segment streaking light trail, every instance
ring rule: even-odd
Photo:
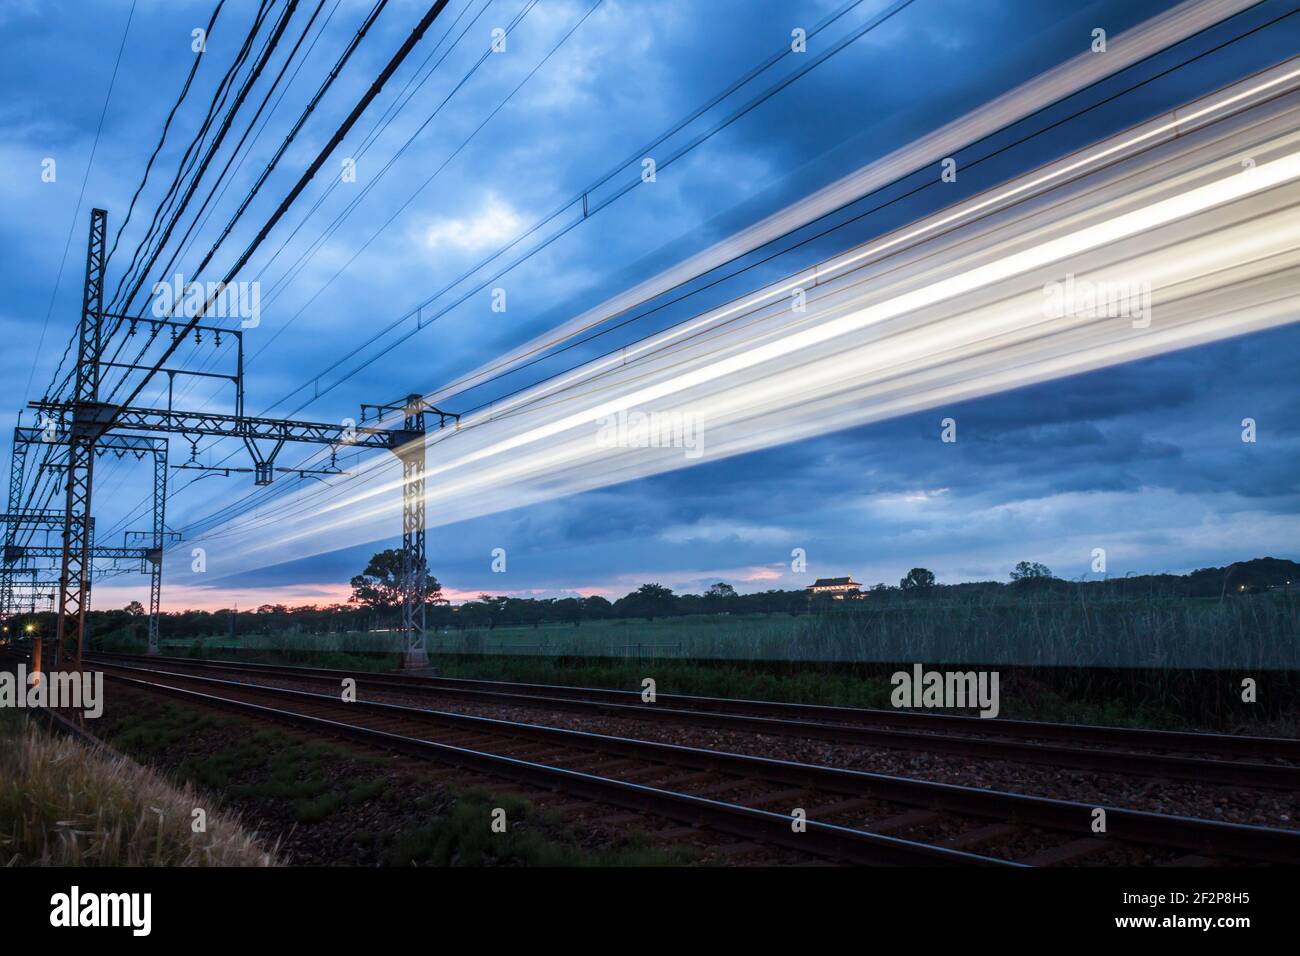
[[[431,436],[427,502],[430,526],[445,524],[1261,329],[1300,317],[1300,60],[1292,60],[679,325],[464,418],[459,429]],[[331,501],[302,491],[195,540],[238,551],[240,568],[267,566],[388,536],[399,482],[381,459],[364,467],[365,487],[344,486]],[[696,448],[647,440],[650,418],[689,426]],[[611,438],[610,421],[642,423]]]

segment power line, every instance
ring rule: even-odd
[[[422,21],[422,25],[412,35],[412,38],[409,38],[407,44],[403,47],[403,51],[400,51],[400,56],[404,56],[417,40],[424,29],[433,16],[437,16],[437,12],[446,4],[434,4],[434,8],[430,8],[430,13],[426,15],[425,21]],[[367,98],[363,99],[363,103],[368,103],[369,99],[373,99],[373,96],[378,90],[382,86],[382,82],[376,80],[376,85],[371,86]],[[32,489],[31,492],[27,498],[29,505],[38,493],[38,488],[41,475],[36,476],[36,484],[32,485]],[[152,373],[158,371],[156,366],[150,374],[142,381],[129,400],[129,401],[133,401],[134,397],[143,389],[143,386],[147,384],[148,378],[152,376]],[[180,336],[173,342],[172,349],[168,349],[168,354],[164,355],[159,364],[164,363],[166,359],[175,349],[179,342],[185,341],[185,336]],[[211,125],[211,119],[214,112],[214,108],[209,109],[208,121],[204,125],[204,129],[207,129],[207,125]],[[286,200],[286,204],[282,204],[282,206],[277,215],[282,215],[283,209],[287,208],[287,203],[291,202],[292,198],[296,193],[291,195],[289,199]],[[198,321],[198,316],[186,326],[186,334]],[[242,52],[246,52],[249,44],[251,43],[252,35],[250,32],[250,37],[245,44]],[[386,0],[380,0],[380,3],[377,4],[377,8],[382,8],[382,5],[386,3]],[[45,502],[48,502],[53,492],[49,492],[45,498]],[[191,150],[187,152],[187,156],[195,145],[199,141],[195,139],[195,143],[191,143]],[[355,122],[356,112],[350,118],[350,122]],[[227,79],[233,76],[233,68],[231,72],[227,73]],[[300,181],[299,188],[302,187],[304,181]],[[265,12],[265,4],[263,10],[260,10],[260,14]],[[308,172],[315,173],[315,168],[314,168]],[[182,160],[182,166],[185,165],[185,160]],[[223,97],[218,90],[218,96]],[[217,98],[214,98],[214,104],[216,104]],[[334,147],[332,142],[330,148]],[[155,223],[157,220],[157,216],[155,216]],[[226,82],[222,86],[226,87]],[[209,306],[211,306],[211,302],[208,302]],[[260,23],[260,17],[258,22],[256,23]],[[394,64],[390,64],[392,67]]]
[[[326,94],[387,4],[388,0],[377,0],[369,13],[327,76],[300,115],[298,119],[222,231],[193,273],[196,277],[201,274],[261,189],[315,109]],[[140,353],[141,359],[161,331],[161,327],[156,327]],[[125,321],[119,316],[109,333],[108,340],[112,339]],[[110,400],[126,382],[128,373],[124,373],[110,395]],[[165,362],[175,349],[169,349],[161,361]],[[182,341],[185,336],[179,336],[175,341]],[[138,388],[132,397],[139,393]]]
[[[139,258],[151,243],[163,218],[167,216],[176,217],[182,210],[172,208],[183,182],[198,159],[200,147],[231,89],[234,79],[246,60],[254,40],[271,7],[271,0],[262,0],[255,19],[238,51],[234,60],[222,78],[214,92],[205,117],[182,157],[176,173],[161,201],[144,236],[138,244],[126,271],[108,301],[107,312],[126,312],[144,279],[134,280],[135,276],[152,265],[152,258],[143,270],[139,267],[144,261]],[[132,292],[123,300],[123,290],[129,287]],[[155,260],[158,253],[157,249],[152,255]]]
[[[901,203],[934,186],[934,177],[926,176],[918,184],[891,198],[880,202],[816,233],[802,237],[787,247],[772,252],[761,259],[710,280],[707,284],[689,290],[581,339],[529,361],[526,365],[496,374],[472,386],[477,388],[596,338],[774,260],[785,253],[809,244],[885,208]],[[1051,131],[1072,123],[1086,114],[1158,81],[1247,37],[1300,13],[1292,10],[1182,60],[1078,109],[1012,141],[995,146],[979,156],[961,159],[962,168],[970,170],[988,162],[1009,151]],[[241,499],[191,522],[186,526],[187,530],[214,521],[232,521],[260,505],[253,504],[241,511],[239,506],[257,494],[267,494],[266,489],[258,489]],[[833,209],[813,222],[824,221],[875,195],[878,189]],[[521,388],[462,412],[469,415],[535,386]],[[692,277],[648,301],[653,302],[669,293],[681,290],[696,280]],[[1002,129],[977,139],[965,148],[973,148],[994,139]],[[331,495],[328,491],[313,489],[313,500],[324,500]],[[583,361],[549,377],[555,378],[588,363]],[[751,250],[726,262],[723,266],[734,264],[751,255]],[[1046,106],[1023,119],[1040,115],[1046,111]],[[616,349],[604,355],[616,354],[620,349]],[[474,427],[471,422],[460,430]],[[351,479],[354,487],[358,479]]]
[[[490,45],[461,79],[421,124],[414,130],[403,144],[388,160],[375,176],[368,180],[358,196],[354,197],[330,225],[286,271],[274,285],[268,295],[268,301],[273,300],[280,290],[292,280],[305,264],[313,258],[325,242],[334,235],[340,225],[360,204],[379,183],[396,162],[406,151],[455,95],[472,77],[492,53]],[[310,215],[318,209],[333,188],[337,185],[337,180],[308,212],[298,226],[287,236],[275,253],[259,270],[257,274],[259,278],[284,250]],[[537,4],[539,0],[527,0],[524,6],[511,23],[504,27],[507,37]],[[296,315],[283,325],[265,342],[254,356],[266,350],[284,330],[296,319]],[[447,164],[474,135],[473,133],[468,139],[464,140],[459,148],[439,166],[434,176],[444,168]],[[362,250],[368,246],[375,236],[370,238],[339,272],[344,271]],[[533,71],[534,72],[549,59],[551,54],[548,53]],[[331,279],[312,297],[312,301],[331,283]],[[393,219],[407,207],[405,203],[393,216]],[[379,231],[383,230],[393,220],[391,218]],[[466,32],[472,26],[474,21],[466,26]],[[584,14],[578,25],[587,18]],[[588,11],[588,15],[595,8],[594,6]],[[570,30],[564,39],[574,31]],[[488,119],[496,113],[495,109]],[[425,185],[433,179],[432,175]],[[602,0],[597,0],[597,6]]]
[[[446,5],[449,0],[435,0],[402,45],[299,179],[229,270],[221,285],[225,286],[231,282],[313,178],[325,161],[349,131]],[[121,404],[129,407],[151,378],[163,365],[211,306],[215,298],[215,291],[200,312],[187,322],[178,336]]]
[[[422,303],[376,333],[347,355],[324,369],[305,384],[287,394],[267,410],[273,409],[309,386],[315,385],[313,400],[329,392],[392,350],[530,257],[553,243],[594,214],[641,184],[640,176],[592,209],[586,209],[582,216],[550,236],[527,254],[486,279],[426,320],[422,314],[425,308],[574,207],[632,163],[636,163],[686,126],[740,89],[747,83],[792,52],[787,44],[781,51],[749,71],[662,134],[613,167],[587,187],[560,204],[532,226],[426,299]],[[805,65],[718,122],[656,166],[662,170],[846,47],[852,42],[911,4],[915,0],[899,0],[859,27]],[[320,388],[320,378],[344,364],[351,357],[409,321],[416,317],[416,326],[324,388]],[[814,36],[863,1],[850,0],[809,31],[809,36]],[[427,180],[403,204],[404,209],[427,184]]]
[[[186,256],[198,235],[204,230],[235,178],[243,168],[270,121],[278,109],[289,89],[295,81],[343,0],[336,0],[294,69],[278,96],[252,138],[230,177],[220,184],[220,188],[211,207],[203,216],[198,225],[199,232],[194,233],[182,246],[181,255]],[[286,58],[285,64],[267,96],[272,95],[286,69],[294,60],[298,50],[320,11],[319,6],[304,28],[301,36]],[[190,377],[177,397],[177,401],[182,401],[199,379]],[[204,360],[199,371],[206,371],[211,364],[211,360]],[[191,360],[197,356],[198,349],[197,343],[191,354]],[[255,118],[248,130],[257,122]],[[241,150],[237,147],[235,155]],[[241,139],[241,146],[245,140]]]
[[[74,209],[74,213],[56,275],[56,279],[42,324],[29,376],[24,388],[23,399],[24,404],[30,391],[61,281],[72,239],[78,219],[82,202],[115,83],[136,6],[137,0],[133,0],[131,4],[98,122],[94,138]]]
[[[191,86],[206,50],[206,42],[211,38],[217,19],[225,0],[218,0],[203,34],[205,41],[201,49],[197,52],[183,86],[165,121],[157,143],[147,162],[139,184],[134,192],[123,221],[118,228],[114,241],[105,258],[106,267],[111,260],[125,230],[129,224],[138,199],[148,180],[150,171],[164,144],[172,122],[185,99]]]
[[[429,62],[441,46],[443,40],[447,39],[454,30],[456,25],[473,4],[471,3],[465,6],[444,35],[430,52],[421,65],[408,81],[403,89],[394,101],[376,121],[364,138],[355,158],[360,158],[377,137],[388,125],[405,104],[400,101],[409,89],[412,97],[416,91],[410,89],[418,75]],[[282,250],[307,220],[333,191],[339,183],[340,179],[331,179],[328,187],[322,195],[281,243],[278,249]],[[452,45],[454,47],[491,4],[493,0],[486,0],[477,15],[472,19]],[[416,90],[427,80],[446,57],[445,53],[416,86]],[[197,380],[192,378],[185,386],[177,400],[181,400],[188,394]],[[254,276],[252,281],[256,281],[266,269],[268,262]],[[204,362],[202,369],[206,370],[211,362]]]
[[[131,220],[137,201],[147,182],[150,171],[164,144],[173,119],[186,97],[196,74],[206,48],[206,44],[197,53],[185,82],[177,99],[170,110],[157,143],[147,162],[142,178],[133,195],[123,222],[119,227],[112,246],[106,255],[105,262],[106,269],[120,241],[123,233]],[[64,363],[69,356],[73,338],[70,337],[58,364],[45,391],[45,399],[53,398],[56,393],[55,386]],[[225,0],[218,0],[204,32],[205,39],[211,37],[219,13]],[[74,216],[73,230],[77,221]]]
[[[500,256],[618,174],[624,168],[675,134],[793,51],[784,44],[782,49],[754,67],[627,159],[611,168],[584,191],[558,207],[555,211],[431,297],[425,304],[434,300],[468,276]],[[869,31],[911,4],[914,0],[899,0],[890,7],[858,27],[803,67],[753,98],[681,148],[658,166],[661,170],[710,138]],[[288,413],[296,414],[312,402],[405,341],[422,328],[422,324],[377,354],[371,357]],[[813,37],[860,4],[863,0],[849,0],[814,27],[808,35]],[[477,287],[481,289],[585,220],[585,216],[549,238],[546,242]],[[361,349],[376,341],[404,321],[404,316],[362,344]],[[599,208],[604,208],[640,183],[639,177],[636,181],[602,202]],[[477,290],[472,291],[439,312],[430,322],[443,315]],[[301,386],[267,408],[268,413],[306,386]],[[402,205],[403,210],[427,184],[427,180]],[[263,490],[256,489],[239,501],[245,501]],[[341,360],[320,374],[326,373],[342,364]]]
[[[208,166],[219,150],[239,111],[271,58],[297,7],[298,0],[289,0],[277,24],[266,40],[256,62],[229,108],[221,127],[208,148],[200,167],[190,184],[181,205],[186,208],[194,195]],[[166,277],[184,250],[189,237],[229,171],[231,166],[283,76],[298,46],[294,46],[275,79],[264,95],[242,136],[225,165],[213,181],[203,202],[161,274]],[[142,359],[162,327],[156,325],[141,348],[136,363]],[[179,222],[179,211],[159,243],[159,252],[167,244],[173,228]],[[317,7],[299,39],[299,45],[322,8],[325,0],[319,0]],[[109,393],[107,400],[111,402],[131,371],[126,369],[118,383]],[[123,338],[110,360],[115,362],[127,342]],[[113,330],[119,329],[123,320],[119,318]]]

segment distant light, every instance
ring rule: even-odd
[[[28,633],[32,633],[34,630],[34,625],[30,623],[26,625],[25,630]]]

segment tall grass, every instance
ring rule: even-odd
[[[1300,669],[1300,594],[1284,592],[1231,596],[1223,600],[1159,594],[1098,598],[1082,590],[1015,595],[981,593],[942,600],[879,598],[875,595],[813,614],[698,615],[681,617],[587,621],[580,625],[515,626],[428,632],[430,654],[534,656],[552,658],[672,659],[867,663],[916,661],[1034,666],[1241,669]],[[171,642],[196,654],[218,656],[228,651],[273,653],[288,661],[305,654],[392,655],[401,649],[401,636],[395,632],[309,633],[244,634],[235,641]]]
[[[1056,595],[1018,600],[976,600],[928,608],[923,603],[874,605],[868,600],[846,613],[822,615],[802,630],[788,651],[794,659],[829,661],[925,661],[1040,666],[1211,669],[1300,669],[1300,596],[1286,592],[1234,597],[1224,600],[1153,596],[1093,601]]]
[[[96,751],[79,742],[52,735],[27,718],[8,710],[0,712],[0,866],[268,866],[276,862],[234,819],[209,811],[204,834],[192,832],[192,811],[207,804],[189,787],[178,789],[149,768]]]

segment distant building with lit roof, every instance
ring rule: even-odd
[[[861,586],[848,577],[820,578],[806,588],[812,597],[826,596],[836,600],[851,599],[858,599],[862,597]]]

